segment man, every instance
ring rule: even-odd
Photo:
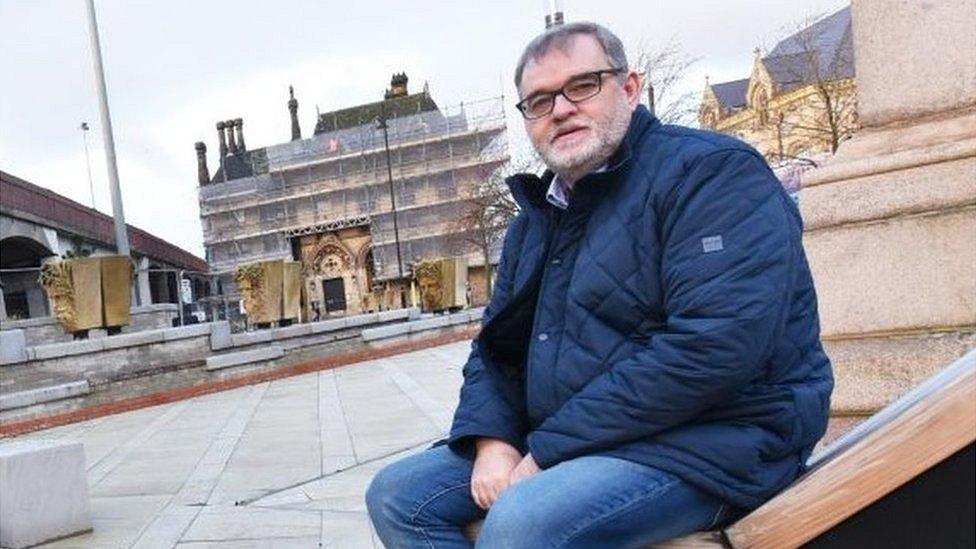
[[[378,534],[388,547],[466,547],[462,526],[485,516],[478,544],[485,547],[634,547],[722,525],[765,501],[801,473],[813,446],[825,430],[833,376],[821,346],[814,288],[801,245],[801,222],[795,207],[761,157],[747,145],[722,135],[662,125],[639,103],[639,76],[629,69],[620,40],[599,25],[578,23],[556,27],[529,43],[514,75],[528,136],[549,169],[544,176],[518,175],[508,182],[522,209],[507,233],[493,297],[464,370],[464,383],[449,440],[381,470],[367,492],[368,508]]]

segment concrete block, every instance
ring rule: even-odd
[[[271,332],[273,340],[285,339],[309,335],[312,333],[312,327],[308,324],[299,324],[296,325],[272,329]]]
[[[104,340],[95,339],[97,340],[82,340],[44,345],[34,346],[35,356],[35,360],[43,360],[96,352],[100,351],[104,349]]]
[[[377,323],[378,321],[378,313],[372,313],[368,314],[358,315],[346,317],[347,327],[354,327]]]
[[[318,333],[341,330],[347,327],[347,318],[337,318],[328,320],[315,322],[310,324],[312,333]]]
[[[192,337],[208,336],[211,331],[211,327],[210,323],[200,323],[202,324],[197,324],[165,329],[164,332],[164,337],[166,341],[171,341],[180,339],[184,339]]]
[[[410,331],[410,327],[408,323],[400,323],[391,325],[365,329],[362,331],[361,336],[364,341],[371,341],[408,334]]]
[[[469,311],[472,321],[480,321],[483,317],[485,308],[483,307],[473,308]]]
[[[77,381],[50,386],[0,395],[0,411],[29,406],[90,393],[91,387],[87,381]]]
[[[25,334],[23,329],[17,329],[13,330],[6,330],[0,331],[0,365],[18,363],[28,360]]]
[[[146,331],[135,332],[113,336],[104,340],[103,349],[108,350],[160,342],[164,341],[164,330],[144,330]]]
[[[212,350],[220,350],[228,348],[232,346],[231,335],[231,330],[229,322],[225,320],[211,323],[210,341]]]
[[[384,311],[377,313],[377,320],[380,322],[389,322],[397,320],[406,319],[410,318],[411,309],[393,309],[395,310]]]
[[[206,370],[216,370],[261,361],[273,360],[282,357],[284,353],[283,347],[276,345],[272,345],[259,348],[240,351],[219,355],[211,356],[206,359]]]
[[[414,307],[407,309],[408,313],[408,320],[416,320],[420,318],[422,313],[421,309],[417,307]]]
[[[450,320],[449,316],[438,316],[407,323],[410,327],[410,332],[414,333],[427,330],[435,329],[450,325]]]
[[[9,442],[0,445],[0,507],[0,547],[19,549],[63,537],[89,531],[92,527],[89,494],[83,445],[79,442],[72,442],[34,439]]]
[[[231,337],[232,345],[236,347],[256,344],[261,343],[266,343],[272,341],[272,335],[270,330],[260,330],[262,331],[247,332],[239,334],[233,334]]]

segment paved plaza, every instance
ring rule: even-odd
[[[33,433],[25,437],[83,441],[85,447],[94,532],[43,545],[47,548],[194,548],[311,547],[382,548],[367,518],[363,497],[371,477],[385,464],[407,454],[421,450],[448,431],[462,378],[461,371],[470,344],[462,342],[297,376]]]

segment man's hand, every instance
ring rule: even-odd
[[[510,474],[522,459],[521,453],[513,446],[502,440],[484,437],[476,440],[477,453],[473,468],[471,480],[471,491],[474,501],[480,508],[487,510],[509,485]]]
[[[531,454],[529,453],[524,456],[524,457],[515,468],[510,472],[509,485],[513,485],[520,481],[532,476],[540,472],[540,468],[539,468]]]

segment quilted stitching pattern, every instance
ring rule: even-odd
[[[813,444],[823,434],[833,380],[829,362],[821,347],[814,289],[800,242],[801,226],[797,212],[757,153],[733,138],[660,124],[639,107],[619,155],[631,155],[615,168],[580,180],[569,209],[560,215],[540,199],[547,182],[531,177],[514,178],[511,191],[524,210],[507,235],[495,296],[486,315],[482,345],[476,347],[465,369],[465,382],[450,441],[454,448],[473,436],[499,436],[527,448],[543,467],[587,453],[612,455],[662,468],[743,508],[755,507],[798,475]],[[504,356],[525,357],[513,366],[524,374],[516,379],[504,377],[484,350],[519,339],[491,331],[492,322],[529,337],[524,348],[504,349]],[[722,235],[723,250],[703,253],[702,238]]]

